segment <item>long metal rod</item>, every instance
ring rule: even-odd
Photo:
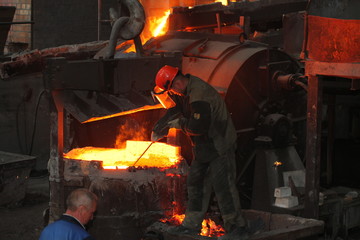
[[[21,24],[34,24],[34,21],[23,21],[21,22],[0,22],[0,25],[6,25]]]
[[[101,20],[102,4],[102,0],[98,0],[98,24],[97,22],[98,26],[98,32],[97,36],[98,34],[97,38],[98,42],[100,40],[101,30]]]
[[[152,145],[152,144],[156,142],[154,141],[153,140],[145,150],[138,158],[134,163],[133,165],[134,167],[137,163],[148,150]]]
[[[326,177],[328,186],[330,186],[332,182],[333,169],[332,166],[333,166],[334,150],[335,129],[335,125],[336,107],[336,95],[331,94],[330,96],[329,94],[328,105],[328,111],[327,109],[328,117],[328,125],[327,146],[327,162],[326,167],[327,165],[326,172],[327,172]]]

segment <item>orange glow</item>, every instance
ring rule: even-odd
[[[281,166],[282,164],[282,162],[277,161],[276,160],[273,164],[274,167]]]
[[[121,149],[126,148],[128,139],[129,140],[144,141],[149,139],[148,133],[148,129],[143,125],[141,125],[136,122],[129,120],[131,119],[127,119],[118,127],[117,132],[117,134],[115,142],[113,147],[117,149]]]
[[[166,176],[171,177],[179,177],[182,175],[179,174],[167,173]]]
[[[69,153],[64,154],[64,158],[73,159],[77,159],[86,161],[90,161],[94,160],[103,162],[103,169],[126,169],[130,166],[132,166],[151,143],[150,141],[136,141],[128,140],[126,143],[126,147],[122,149],[110,148],[102,148],[88,147],[72,149]],[[171,145],[164,143],[155,142],[151,146],[136,164],[137,167],[151,167],[164,168],[164,169],[173,167],[181,161],[180,151],[180,147]]]
[[[160,219],[159,221],[166,223],[168,223],[172,225],[180,225],[183,221],[185,217],[185,214],[180,214],[182,215],[176,214],[175,214],[169,218]]]
[[[222,226],[218,225],[216,225],[216,223],[210,219],[204,219],[202,223],[202,227],[200,235],[202,236],[213,237],[218,237],[224,235],[225,232]],[[185,214],[180,214],[182,215],[176,214],[171,217],[172,218],[160,219],[161,222],[168,223],[172,225],[180,225],[183,221],[185,217]]]
[[[144,43],[153,37],[157,37],[162,35],[166,33],[168,24],[167,23],[168,18],[171,12],[170,10],[166,10],[161,16],[152,16],[147,18],[147,21],[145,25],[145,29],[143,31],[140,36],[142,43]],[[129,48],[124,51],[125,53],[134,52],[135,52],[135,46],[133,43]],[[130,42],[128,41],[125,42],[120,44],[116,47],[116,50],[119,50],[125,46]]]
[[[225,232],[222,226],[218,225],[216,225],[216,223],[210,219],[204,219],[202,223],[202,229],[200,235],[203,236],[214,237],[218,237],[224,235]]]
[[[215,0],[215,2],[220,2],[223,4],[221,5],[227,6],[228,4],[228,0]]]
[[[170,10],[168,10],[163,14],[165,15],[159,18],[155,18],[150,25],[150,31],[152,32],[153,36],[154,37],[158,37],[156,36],[162,35],[166,33],[166,30],[167,20],[170,14]]]
[[[108,119],[110,118],[122,116],[138,112],[148,110],[159,109],[164,107],[160,104],[155,104],[157,105],[147,105],[134,109],[113,114],[100,117],[94,117],[87,120],[81,123],[86,123],[101,120]]]

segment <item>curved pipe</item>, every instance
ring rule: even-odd
[[[130,17],[121,17],[115,21],[114,25],[113,25],[108,46],[107,51],[104,58],[107,59],[113,58],[115,50],[117,42],[117,37],[121,28],[128,22],[129,18]]]
[[[145,13],[143,7],[138,0],[122,0],[121,4],[122,3],[126,6],[129,11],[130,18],[128,22],[123,28],[120,33],[120,37],[125,40],[128,40],[133,39],[139,35],[142,31],[144,27],[145,21]]]
[[[128,8],[130,17],[121,17],[117,19],[114,23],[112,27],[108,48],[106,53],[104,57],[106,59],[111,59],[114,55],[118,36],[124,40],[128,40],[137,38],[142,31],[144,27],[145,21],[145,13],[142,5],[136,0],[122,0],[121,4],[123,4]],[[112,9],[110,9],[110,13],[112,17],[116,17],[116,12]],[[139,45],[138,41],[135,42]]]
[[[304,83],[298,80],[296,80],[295,79],[294,84],[301,87],[307,92],[308,90],[308,86]]]

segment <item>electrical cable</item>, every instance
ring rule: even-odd
[[[43,90],[42,90],[39,95],[37,101],[35,109],[33,124],[33,128],[31,136],[30,147],[28,154],[29,155],[33,154],[32,153],[32,152],[34,141],[36,131],[37,121],[37,116],[40,103],[40,102],[42,95],[47,91]]]
[[[22,145],[20,136],[19,123],[19,114],[21,105],[25,102],[23,101],[21,101],[18,105],[16,111],[16,129],[17,137],[19,148],[22,153],[26,153],[25,152]]]

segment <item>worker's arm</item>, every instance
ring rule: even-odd
[[[152,141],[157,141],[166,136],[168,133],[170,127],[169,125],[169,121],[179,118],[179,117],[181,114],[178,108],[176,107],[168,109],[164,116],[160,119],[158,121],[154,126],[152,131],[151,138]]]
[[[208,132],[211,122],[211,108],[209,103],[204,101],[197,101],[191,103],[191,114],[189,118],[180,118],[173,120],[169,122],[169,126],[172,127],[176,128],[181,129],[189,135],[193,135],[193,136],[206,134]]]

